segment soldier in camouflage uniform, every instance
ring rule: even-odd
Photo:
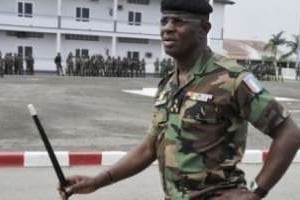
[[[154,63],[154,71],[155,75],[159,74],[160,69],[160,65],[159,58],[156,58],[156,59]]]
[[[30,75],[34,75],[34,57],[33,59],[32,55],[30,55],[26,57],[26,73]]]
[[[297,67],[296,65],[296,80],[300,80],[300,64],[299,62]]]
[[[104,186],[136,174],[148,166],[156,159],[158,160],[162,183],[165,193],[165,200],[258,200],[265,197],[269,191],[284,173],[291,162],[300,145],[300,131],[287,112],[256,79],[253,75],[234,61],[215,54],[207,46],[207,34],[211,27],[207,17],[212,9],[206,0],[162,0],[161,38],[166,52],[176,60],[176,67],[173,72],[163,79],[159,84],[155,99],[152,124],[147,137],[140,144],[117,163],[94,177],[78,176],[66,179],[71,183],[66,189],[70,193],[88,193]],[[236,166],[241,160],[245,150],[248,122],[252,123],[255,127],[273,139],[267,160],[253,183],[251,188],[247,189],[244,172]],[[62,199],[66,199],[65,193],[61,192]]]
[[[0,50],[0,77],[3,78],[4,74],[4,62],[2,57],[2,53]]]
[[[59,76],[63,75],[63,71],[61,62],[62,62],[61,54],[59,53],[58,52],[55,58],[54,57],[54,62],[56,65],[56,72],[58,76]]]
[[[74,66],[73,55],[71,51],[68,55],[66,62],[67,68],[66,73],[70,76],[74,75]]]

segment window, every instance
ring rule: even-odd
[[[148,44],[149,42],[149,40],[147,39],[131,38],[118,38],[118,41],[121,43],[129,43],[144,44]]]
[[[128,15],[128,24],[131,25],[141,25],[142,17],[141,13],[139,12],[134,12],[130,11]]]
[[[66,34],[65,37],[66,40],[76,40],[91,41],[99,41],[99,36],[84,35],[70,34]]]
[[[75,56],[78,57],[88,57],[89,55],[89,50],[87,49],[76,49],[75,52]]]
[[[130,4],[138,4],[149,5],[149,0],[128,0],[126,1]]]
[[[135,51],[128,51],[127,54],[127,58],[130,59],[138,59],[139,61],[139,52]]]
[[[18,2],[18,16],[21,17],[32,17],[33,15],[33,5],[32,3],[24,2]]]
[[[42,33],[35,32],[31,32],[15,31],[7,31],[6,34],[8,36],[12,36],[20,38],[44,38],[44,34]]]
[[[85,8],[77,7],[76,10],[76,21],[88,22],[90,17],[89,8]]]
[[[30,46],[18,46],[18,54],[22,56],[24,59],[24,57],[33,56],[33,48]]]

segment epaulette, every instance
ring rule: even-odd
[[[242,72],[246,71],[246,70],[243,66],[239,64],[233,59],[228,58],[223,56],[217,55],[214,63],[219,66],[226,69],[227,70],[229,75],[231,78],[235,78]]]

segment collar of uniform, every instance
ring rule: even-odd
[[[203,54],[204,55],[200,56],[195,65],[193,68],[193,75],[198,76],[200,76],[212,70],[213,69],[209,69],[214,65],[211,65],[213,61],[213,53],[210,48],[207,48]]]
[[[206,70],[208,61],[212,56],[212,52],[209,47],[204,52],[197,60],[195,65],[191,68],[187,74],[186,82],[184,85],[188,83],[192,80],[194,79],[194,75],[199,76],[202,74],[204,74]],[[172,71],[172,77],[173,81],[177,82],[178,70],[175,68],[176,69]]]

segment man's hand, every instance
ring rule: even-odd
[[[59,186],[58,189],[61,199],[62,200],[66,200],[73,194],[85,194],[93,192],[97,189],[97,186],[96,179],[91,177],[83,176],[74,176],[66,178],[68,185],[63,187]]]
[[[249,191],[245,189],[229,189],[231,190],[221,191],[216,193],[216,196],[218,197],[214,197],[210,200],[260,200],[259,196],[254,193]]]

